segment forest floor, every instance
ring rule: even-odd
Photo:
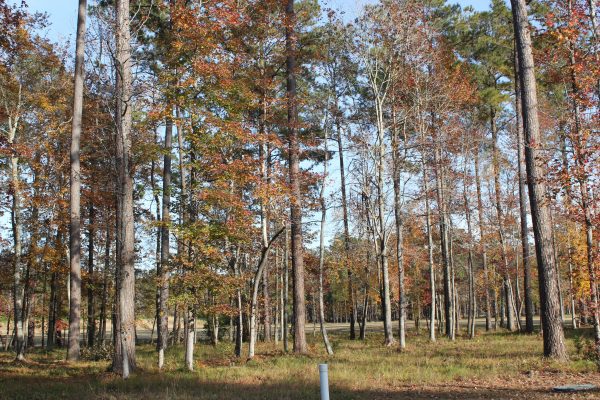
[[[329,365],[331,399],[399,399],[600,399],[600,391],[577,394],[554,394],[552,388],[561,384],[590,383],[600,385],[600,374],[594,362],[585,359],[586,338],[591,332],[567,330],[570,362],[558,363],[541,358],[542,342],[540,335],[528,336],[504,332],[484,333],[480,331],[474,340],[460,337],[454,342],[441,338],[435,343],[429,343],[426,331],[418,335],[412,330],[407,337],[407,349],[401,354],[396,347],[386,348],[382,346],[383,338],[381,332],[369,332],[367,341],[349,341],[343,332],[331,332],[335,355],[327,357],[319,335],[308,334],[310,356],[296,356],[283,353],[281,345],[258,343],[256,359],[249,361],[235,359],[231,343],[222,343],[215,347],[205,344],[197,344],[195,372],[188,372],[183,369],[183,350],[181,345],[167,351],[166,368],[160,373],[156,367],[156,355],[152,345],[140,345],[137,349],[138,370],[126,381],[108,371],[109,361],[85,361],[69,364],[64,361],[65,349],[59,349],[49,352],[37,349],[29,353],[25,363],[14,363],[13,354],[0,352],[0,399],[100,399],[104,400],[139,399],[285,399],[293,400],[319,399],[319,377],[317,365],[326,361]]]

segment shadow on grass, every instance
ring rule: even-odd
[[[319,398],[319,389],[316,385],[298,382],[280,383],[267,382],[245,383],[209,382],[202,380],[202,370],[196,373],[188,373],[180,372],[176,374],[138,373],[125,382],[113,374],[92,375],[62,378],[11,375],[7,376],[0,373],[0,398],[17,400],[76,399],[119,400],[128,399],[168,399],[181,400],[194,399],[303,400]],[[538,388],[525,387],[518,389],[500,389],[448,384],[443,386],[419,387],[399,386],[387,390],[377,389],[366,389],[354,390],[331,386],[331,399],[365,399],[369,400],[388,399],[404,400],[411,399],[531,399],[573,398],[554,394]],[[588,392],[585,398],[597,398],[600,392]]]

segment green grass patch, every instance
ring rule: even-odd
[[[188,372],[183,367],[184,349],[180,345],[167,350],[164,371],[157,371],[155,347],[148,345],[137,346],[138,370],[126,381],[108,371],[109,361],[65,363],[65,349],[57,349],[50,352],[36,349],[28,354],[26,363],[14,363],[12,353],[0,353],[0,399],[209,399],[319,399],[317,363],[329,363],[332,399],[367,399],[472,398],[512,398],[508,391],[516,388],[528,399],[550,397],[549,388],[561,382],[599,382],[594,362],[585,360],[576,350],[576,334],[569,333],[566,340],[572,358],[564,364],[542,358],[542,341],[540,336],[503,333],[479,334],[473,341],[462,337],[453,342],[443,338],[434,343],[429,342],[427,336],[410,332],[407,349],[401,352],[395,347],[385,348],[382,334],[372,332],[366,341],[351,341],[337,334],[332,335],[335,354],[329,357],[325,352],[319,337],[308,334],[310,354],[303,357],[284,353],[281,344],[258,343],[256,359],[250,361],[234,358],[232,343],[222,343],[215,347],[207,344],[197,344],[195,372]]]

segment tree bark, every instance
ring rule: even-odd
[[[294,9],[294,0],[287,0],[285,15],[286,19],[286,53],[287,97],[289,154],[289,179],[291,188],[290,205],[291,239],[291,251],[293,278],[293,307],[294,329],[294,344],[293,348],[295,353],[307,353],[307,344],[305,334],[305,301],[304,278],[303,245],[302,218],[302,195],[300,187],[300,146],[298,136],[298,117],[296,93],[296,67],[297,35],[295,31],[296,23],[296,17]]]
[[[99,341],[103,346],[106,337],[106,333],[107,327],[106,328],[107,313],[108,291],[108,281],[110,266],[110,249],[111,245],[110,226],[109,222],[110,218],[107,212],[106,219],[106,237],[104,257],[104,269],[103,274],[102,295],[100,309],[100,318]]]
[[[356,334],[355,321],[356,321],[355,296],[353,285],[353,275],[349,262],[350,240],[348,213],[346,186],[346,181],[345,164],[343,142],[341,125],[339,121],[339,110],[337,106],[337,93],[334,88],[334,93],[336,93],[335,104],[335,109],[336,115],[335,117],[337,133],[338,151],[340,174],[340,183],[344,233],[344,243],[345,259],[344,261],[346,265],[348,281],[348,297],[350,300],[351,305],[350,316],[350,339],[353,340],[356,338]]]
[[[567,354],[562,323],[560,319],[560,314],[556,281],[556,264],[552,250],[550,217],[546,197],[546,189],[544,181],[546,174],[543,160],[540,156],[538,149],[542,140],[539,127],[537,93],[532,48],[526,4],[526,0],[511,0],[514,27],[517,43],[521,89],[522,111],[525,136],[525,154],[531,212],[536,246],[536,256],[537,260],[544,348],[544,355],[559,360],[567,360]]]
[[[185,317],[187,320],[186,326],[187,326],[186,332],[185,347],[186,348],[185,355],[185,361],[186,367],[188,371],[193,371],[194,367],[194,349],[196,338],[195,333],[196,331],[195,326],[196,322],[195,315],[195,310],[192,308],[188,308]]]
[[[463,176],[463,196],[466,220],[467,224],[467,230],[469,243],[468,244],[468,256],[467,261],[468,283],[469,291],[468,300],[469,298],[468,307],[468,332],[469,338],[473,339],[475,336],[475,326],[476,328],[475,319],[476,314],[475,311],[476,301],[475,297],[476,293],[475,286],[475,280],[473,264],[473,238],[471,218],[471,210],[469,202],[467,175],[467,162],[465,161]],[[469,156],[466,153],[465,156]]]
[[[158,368],[162,369],[164,365],[164,353],[168,344],[168,313],[169,279],[170,236],[171,171],[171,154],[172,144],[173,122],[172,117],[169,115],[166,120],[164,148],[163,171],[162,207],[161,214],[162,218],[161,229],[160,262],[157,269],[157,276],[159,283],[159,294],[157,326],[158,364]],[[168,111],[172,113],[172,109],[169,104]],[[186,314],[185,318],[189,318]]]
[[[325,236],[326,214],[326,205],[325,194],[327,177],[328,156],[328,128],[325,126],[324,133],[324,150],[325,156],[319,201],[321,208],[321,214],[319,252],[319,281],[318,285],[319,319],[320,329],[326,351],[329,355],[333,355],[333,350],[328,338],[327,331],[325,324],[324,302],[323,285],[323,275],[325,252]],[[351,321],[354,321],[353,317],[351,317]],[[353,310],[351,310],[352,315]]]
[[[250,315],[250,338],[248,359],[253,359],[255,352],[255,346],[257,334],[257,318],[258,294],[260,284],[267,261],[269,251],[273,243],[277,238],[285,229],[285,227],[281,227],[273,236],[261,250],[261,254],[253,281],[253,285]]]
[[[482,257],[482,265],[484,273],[484,286],[485,284],[484,293],[485,304],[486,324],[486,331],[491,330],[491,318],[490,283],[487,259],[487,246],[485,242],[485,237],[483,213],[483,205],[482,198],[481,181],[479,171],[479,149],[477,148],[474,152],[474,162],[476,186],[477,198],[479,235]]]
[[[527,182],[525,159],[524,137],[522,117],[522,110],[520,92],[520,86],[518,72],[518,55],[515,48],[514,66],[515,76],[515,104],[516,124],[517,138],[518,160],[519,202],[520,220],[520,231],[524,275],[525,307],[525,332],[531,334],[534,330],[534,325],[533,318],[534,314],[532,293],[530,251],[527,222],[527,213],[528,213],[526,188]]]
[[[288,306],[289,298],[289,246],[290,242],[289,233],[290,230],[288,226],[286,226],[285,233],[285,238],[284,257],[283,268],[285,269],[283,278],[284,282],[283,295],[283,310],[282,333],[284,351],[287,353],[289,351],[288,346],[288,336],[289,330],[288,326],[289,316]]]
[[[506,310],[507,329],[513,332],[515,323],[514,321],[512,287],[510,279],[508,258],[506,252],[506,248],[504,228],[504,218],[501,203],[500,170],[499,166],[500,162],[500,158],[498,146],[498,135],[496,123],[495,109],[490,110],[490,118],[492,138],[492,160],[494,187],[495,203],[497,222],[498,236],[503,266],[502,270]]]
[[[377,121],[377,134],[378,132],[377,145],[378,151],[376,165],[377,171],[376,173],[378,226],[377,230],[378,252],[378,257],[382,280],[381,284],[382,310],[383,314],[385,345],[389,346],[393,345],[395,341],[393,336],[392,323],[389,273],[388,260],[388,250],[387,243],[388,235],[386,227],[385,192],[384,184],[385,164],[385,129],[383,119],[383,99],[377,95],[375,100]],[[377,88],[373,90],[377,93]]]
[[[118,181],[117,190],[119,229],[117,237],[118,256],[117,260],[119,277],[118,298],[119,329],[117,333],[117,346],[121,347],[121,352],[115,352],[115,358],[113,362],[113,367],[125,380],[136,367],[135,348],[135,324],[134,297],[135,289],[134,256],[133,178],[132,174],[131,131],[132,118],[131,85],[132,80],[131,67],[129,0],[117,0],[115,4],[116,8],[116,66],[117,76],[116,93],[117,107],[116,112],[117,140],[116,153],[117,159]]]
[[[428,245],[428,253],[429,275],[431,298],[431,304],[429,326],[429,337],[430,341],[435,342],[436,340],[435,328],[436,314],[436,295],[435,272],[435,267],[433,253],[433,240],[431,222],[431,213],[429,197],[429,178],[426,165],[424,151],[422,151],[421,161],[423,176],[423,190],[425,198],[426,218],[426,225]]]
[[[25,359],[24,327],[23,326],[23,304],[24,290],[21,277],[23,267],[22,262],[22,229],[23,229],[21,217],[21,192],[19,172],[19,158],[16,152],[12,152],[10,159],[10,171],[11,175],[10,179],[12,195],[11,217],[13,240],[13,250],[14,254],[13,263],[13,306],[16,344],[15,348],[16,352],[16,360],[21,361]],[[9,146],[15,146],[17,143],[17,132],[19,120],[18,110],[16,115],[8,118],[8,142]],[[19,85],[17,108],[21,108],[21,88]]]
[[[67,359],[71,361],[78,360],[80,355],[80,350],[81,286],[81,273],[80,256],[81,248],[80,225],[80,188],[81,184],[80,167],[80,140],[82,125],[84,71],[85,35],[85,27],[87,0],[79,0],[76,48],[75,79],[74,88],[70,162],[71,167],[70,176],[70,237],[69,241],[70,263],[70,293],[69,316],[69,327]]]
[[[93,347],[95,344],[96,322],[95,316],[94,289],[96,282],[95,283],[94,266],[94,246],[95,224],[95,209],[92,201],[90,201],[89,208],[88,246],[88,275],[87,292],[88,312],[87,341],[88,347]]]
[[[436,188],[439,218],[440,237],[440,241],[442,260],[442,264],[444,268],[444,302],[445,324],[445,333],[448,338],[452,339],[454,335],[454,296],[452,284],[452,278],[449,236],[449,229],[447,217],[444,183],[443,168],[441,157],[441,147],[440,138],[435,138],[436,144],[434,150],[434,163],[436,178]]]
[[[405,279],[403,244],[404,221],[402,215],[401,172],[400,157],[401,159],[400,142],[396,126],[396,116],[394,111],[393,113],[394,124],[392,146],[393,164],[393,178],[394,200],[395,231],[396,235],[396,255],[398,266],[398,273],[399,291],[398,295],[399,323],[399,348],[403,350],[406,346],[406,302]],[[407,129],[404,123],[402,128]]]

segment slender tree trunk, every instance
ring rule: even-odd
[[[46,302],[47,282],[47,278],[49,267],[46,263],[44,270],[44,276],[41,303],[42,309],[41,324],[41,346],[43,350],[46,346],[45,343],[46,323],[45,316],[43,312],[45,307]],[[10,311],[8,311],[8,315],[10,315]],[[48,238],[49,240],[49,235]]]
[[[568,231],[567,245],[568,247],[568,256],[569,278],[569,295],[570,299],[571,315],[572,325],[573,329],[578,329],[576,314],[575,301],[575,294],[573,282],[573,273],[572,250],[572,242],[570,232]]]
[[[326,206],[325,193],[327,181],[327,168],[329,160],[328,157],[328,128],[325,126],[324,133],[324,151],[325,157],[323,171],[323,175],[319,199],[321,208],[320,240],[319,247],[319,285],[318,289],[319,305],[319,317],[320,329],[327,354],[332,355],[333,353],[332,347],[329,341],[325,324],[324,304],[323,283],[323,275],[325,252],[325,236],[326,214]],[[353,316],[350,321],[354,321]],[[354,312],[351,309],[351,314]]]
[[[369,250],[367,250],[366,258],[365,273],[365,282],[363,290],[364,290],[363,308],[361,316],[359,338],[361,340],[365,340],[366,336],[366,325],[368,313],[368,305],[370,286],[370,272],[371,254]]]
[[[79,0],[76,48],[75,82],[74,87],[72,129],[70,159],[71,170],[70,175],[70,238],[69,242],[70,262],[70,284],[69,329],[67,360],[73,361],[79,359],[80,351],[81,285],[81,273],[80,256],[81,248],[80,225],[80,188],[81,184],[80,167],[80,140],[82,124],[83,94],[85,39],[85,27],[87,0]]]
[[[492,161],[494,185],[495,203],[497,221],[498,235],[503,265],[502,271],[503,275],[503,280],[505,299],[507,323],[506,327],[509,331],[513,331],[515,323],[514,320],[512,298],[512,286],[510,280],[508,258],[506,252],[506,248],[504,228],[504,218],[501,203],[500,170],[500,158],[498,146],[498,135],[496,123],[495,109],[490,110],[490,116],[492,139]]]
[[[285,227],[278,230],[262,249],[261,254],[253,281],[250,316],[250,338],[248,359],[252,359],[255,354],[255,346],[257,335],[257,319],[258,297],[258,293],[261,280],[267,262],[268,254],[272,244],[285,229]]]
[[[161,213],[162,219],[161,228],[160,263],[158,264],[157,275],[159,283],[159,302],[157,322],[158,367],[161,370],[164,365],[164,353],[168,344],[168,307],[167,305],[169,293],[169,268],[170,246],[170,228],[171,178],[171,156],[173,125],[172,117],[169,115],[166,120],[164,148],[163,173],[162,208]],[[172,112],[171,106],[169,106],[168,111]]]
[[[484,275],[484,286],[485,284],[484,293],[485,304],[486,324],[486,331],[491,330],[491,303],[490,299],[491,295],[490,281],[487,260],[487,248],[484,227],[482,194],[481,185],[481,181],[479,171],[479,149],[474,150],[474,160],[475,174],[477,198],[478,210],[478,222],[480,239],[480,243],[482,255],[482,264]]]
[[[431,211],[429,197],[429,177],[427,172],[427,168],[424,151],[422,151],[421,161],[423,176],[423,189],[425,200],[426,221],[426,225],[428,244],[428,253],[429,275],[431,298],[431,303],[429,325],[429,337],[430,341],[435,342],[436,340],[435,330],[436,312],[436,296],[435,273],[435,267],[433,253],[433,240],[431,224]]]
[[[384,137],[385,129],[383,121],[383,106],[381,98],[377,98],[375,102],[376,106],[377,124],[378,139],[377,140],[378,151],[377,160],[377,171],[376,175],[377,183],[377,205],[378,219],[377,239],[379,243],[378,256],[382,278],[382,288],[381,292],[385,342],[386,347],[393,345],[395,341],[393,336],[392,323],[389,273],[388,260],[387,235],[386,222],[384,177],[385,171],[385,139]]]
[[[451,216],[451,213],[448,213],[448,222],[449,227],[448,231],[449,241],[449,254],[451,277],[451,290],[453,303],[452,308],[453,323],[452,327],[451,336],[450,335],[451,340],[455,340],[456,336],[456,332],[460,330],[459,295],[456,286],[456,275],[454,259],[453,244],[454,233],[453,224]]]
[[[117,334],[117,346],[121,348],[121,352],[115,352],[113,366],[125,380],[136,367],[135,348],[135,321],[134,300],[135,286],[134,263],[134,235],[133,190],[131,135],[132,114],[131,89],[131,66],[129,4],[129,0],[117,0],[115,4],[116,8],[116,67],[117,75],[116,94],[117,106],[116,110],[117,140],[117,147],[116,151],[118,176],[118,206],[119,234],[117,238],[118,256],[117,261],[120,278],[118,288],[118,300],[119,330]]]
[[[280,340],[283,341],[285,327],[284,308],[284,273],[283,269],[285,265],[283,258],[283,254],[280,258],[277,253],[278,260],[279,258],[280,267],[278,268],[279,272],[279,310],[278,314],[279,324],[279,331],[280,329],[279,336]]]
[[[19,159],[14,151],[10,157],[11,183],[12,198],[11,215],[13,242],[13,250],[14,254],[13,263],[13,305],[16,345],[16,360],[21,361],[25,359],[25,351],[23,319],[23,304],[24,290],[21,277],[23,267],[22,262],[22,235],[21,206],[21,193],[19,171]],[[18,125],[18,116],[13,119],[9,118],[9,126],[8,143],[13,146],[17,144],[16,134]],[[19,99],[18,103],[20,106],[21,89],[19,86]]]
[[[89,209],[88,247],[88,283],[87,292],[88,312],[87,341],[88,347],[93,347],[95,343],[96,321],[95,316],[94,289],[96,282],[95,283],[94,266],[94,246],[95,224],[95,209],[93,204],[90,200]]]
[[[264,313],[263,320],[264,328],[264,342],[270,342],[271,340],[272,327],[271,326],[271,311],[269,291],[268,283],[269,281],[269,270],[268,259],[263,273],[262,280],[263,282],[262,287],[263,291]]]
[[[398,297],[399,321],[399,345],[400,349],[406,348],[406,306],[405,277],[403,251],[403,236],[404,224],[401,207],[401,184],[400,147],[397,129],[394,127],[394,134],[392,146],[393,160],[393,176],[394,198],[394,208],[396,236],[396,255],[398,266],[399,293]],[[394,125],[396,125],[395,121],[396,117],[394,112]]]
[[[289,245],[290,241],[289,234],[290,229],[286,226],[285,235],[284,262],[283,266],[285,270],[284,272],[283,307],[283,321],[282,325],[283,335],[282,334],[283,340],[284,350],[286,353],[289,351],[288,346],[288,325],[289,317],[288,312],[289,290]]]
[[[266,138],[267,134],[266,127],[266,118],[267,108],[265,95],[262,96],[262,103],[260,129],[264,139],[259,148],[261,161],[261,172],[263,184],[269,185],[269,144]],[[271,312],[269,292],[269,274],[268,253],[266,258],[264,271],[262,277],[263,284],[262,286],[263,292],[264,314],[264,342],[271,342]],[[267,247],[269,230],[269,211],[265,200],[261,200],[260,208],[261,218],[261,225],[263,245]]]
[[[47,350],[52,350],[56,342],[56,314],[57,292],[57,272],[51,272],[50,285],[50,289],[48,311],[48,318],[47,341]]]
[[[159,279],[159,272],[161,268],[161,234],[162,226],[158,225],[161,220],[161,203],[158,194],[158,190],[156,186],[155,178],[156,163],[154,159],[151,161],[150,176],[150,183],[155,205],[155,213],[153,219],[156,225],[157,223],[156,230],[155,253],[155,260],[157,279]],[[160,353],[159,349],[161,345],[159,338],[160,310],[160,291],[161,287],[160,282],[157,282],[156,290],[155,309],[155,319],[157,326],[157,335],[156,350]],[[154,141],[155,145],[157,143],[158,133],[155,129]]]
[[[341,125],[339,121],[339,111],[337,106],[338,100],[336,95],[335,102],[336,106],[335,110],[336,114],[335,118],[337,133],[338,151],[340,174],[340,183],[344,232],[344,236],[345,266],[347,271],[348,283],[348,297],[351,301],[350,320],[350,339],[353,340],[356,338],[355,320],[356,321],[355,296],[353,285],[353,274],[349,262],[350,240],[346,186],[346,180],[345,165],[343,141]]]
[[[534,325],[533,318],[534,314],[533,305],[533,295],[531,279],[531,273],[530,250],[528,234],[527,219],[528,210],[527,203],[527,181],[525,161],[524,135],[523,128],[519,78],[518,73],[518,56],[515,49],[514,67],[515,73],[515,108],[517,137],[518,159],[519,202],[520,218],[520,230],[524,275],[525,307],[525,332],[531,334],[534,330]]]
[[[243,339],[243,310],[242,291],[240,287],[236,291],[236,298],[237,312],[235,324],[236,324],[235,349],[235,356],[240,358],[242,353]],[[235,250],[234,258],[232,262],[235,276],[239,278],[241,275],[238,256],[239,252],[239,248]]]
[[[235,317],[235,357],[242,357],[242,344],[244,325],[244,316],[243,309],[244,305],[242,299],[242,288],[236,289],[235,298],[237,309],[237,314]],[[241,274],[239,262],[239,248],[236,248],[232,257],[231,262],[232,267],[234,275],[239,278]]]
[[[536,247],[536,253],[540,294],[541,315],[545,356],[561,360],[567,359],[567,354],[563,329],[561,321],[555,275],[556,271],[556,264],[551,245],[551,228],[549,211],[546,199],[546,189],[544,181],[546,174],[543,160],[540,156],[538,148],[542,138],[540,132],[538,116],[537,95],[532,48],[526,4],[525,0],[511,0],[514,29],[516,33],[519,64],[519,74],[521,86],[522,111],[525,136],[525,153],[530,203]]]
[[[467,162],[465,161],[463,176],[463,196],[469,243],[468,244],[468,257],[467,261],[468,283],[469,291],[468,300],[469,298],[468,307],[468,332],[469,338],[473,339],[475,336],[475,294],[475,281],[473,263],[473,238],[471,218],[471,210],[469,202],[467,175]]]
[[[106,236],[104,260],[103,282],[102,287],[102,295],[100,309],[100,318],[99,341],[103,345],[106,338],[106,334],[107,326],[106,328],[107,313],[108,291],[108,281],[110,266],[110,252],[111,242],[109,217],[107,212],[106,221]]]
[[[297,36],[295,31],[296,19],[294,8],[294,0],[287,0],[286,11],[286,50],[288,129],[289,151],[289,178],[291,189],[290,209],[291,213],[290,219],[291,223],[291,248],[293,279],[294,353],[307,353],[307,344],[305,334],[305,301],[304,278],[303,245],[302,220],[302,195],[300,187],[300,146],[298,136],[298,117],[296,93],[296,67]]]
[[[276,345],[279,343],[279,331],[280,301],[279,297],[280,291],[279,282],[280,284],[279,267],[278,263],[279,261],[279,250],[277,247],[275,250],[275,297],[274,324],[273,331],[274,341]]]
[[[11,332],[10,328],[11,326],[11,322],[12,310],[10,309],[10,305],[7,305],[7,319],[6,332],[4,344],[4,351],[7,352],[11,342]]]
[[[449,228],[447,219],[444,183],[443,168],[441,158],[441,143],[439,143],[439,138],[436,138],[436,143],[434,151],[434,161],[436,177],[436,190],[439,216],[440,236],[441,253],[442,257],[442,263],[444,267],[444,302],[445,324],[445,334],[452,339],[454,330],[454,296],[452,288],[452,277],[449,242]]]
[[[185,345],[186,349],[185,356],[185,361],[186,367],[188,371],[193,371],[194,367],[194,347],[196,339],[195,336],[195,326],[196,322],[195,317],[195,311],[192,307],[187,309],[185,317],[187,319],[186,340]]]
[[[22,322],[24,334],[27,338],[24,343],[24,350],[27,351],[27,348],[30,347],[30,316],[31,306],[33,299],[31,276],[32,262],[31,257],[27,257],[30,259],[26,262],[25,267],[24,292],[23,299],[22,318]],[[33,242],[37,242],[36,234],[34,232],[31,239]],[[34,207],[32,215],[35,220],[35,216],[37,208]],[[30,252],[32,252],[34,245],[30,246]]]
[[[556,279],[558,294],[560,313],[561,321],[565,321],[564,305],[562,291],[562,286],[560,270],[560,261],[558,255],[558,246],[556,242],[555,228],[554,217],[554,212],[551,206],[549,206],[550,221],[552,229],[552,236],[551,234],[552,242],[552,247],[554,258],[556,261]],[[547,194],[550,196],[550,193]]]

